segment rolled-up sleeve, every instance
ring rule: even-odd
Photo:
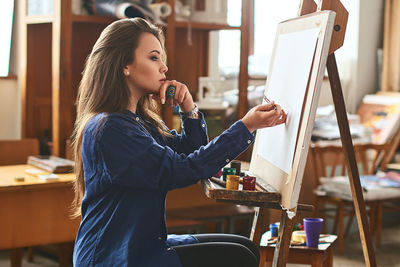
[[[240,120],[234,124],[226,131],[206,145],[202,146],[190,154],[178,153],[168,146],[163,146],[157,143],[152,136],[140,127],[134,126],[128,127],[109,121],[104,126],[98,142],[106,179],[111,183],[138,189],[155,190],[161,190],[165,191],[187,186],[196,183],[199,179],[208,178],[229,162],[235,158],[253,142],[254,137]]]

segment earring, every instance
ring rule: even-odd
[[[128,76],[130,75],[130,72],[126,72],[125,75]]]

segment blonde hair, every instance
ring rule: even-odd
[[[86,61],[82,79],[80,83],[77,99],[77,115],[72,136],[72,143],[75,160],[75,168],[76,178],[74,182],[74,186],[75,196],[72,205],[73,213],[73,217],[80,217],[81,204],[85,191],[83,165],[80,151],[84,129],[88,122],[96,115],[103,112],[110,113],[119,113],[128,108],[130,96],[130,91],[125,81],[123,73],[123,68],[134,61],[134,53],[139,43],[139,39],[142,33],[152,33],[159,41],[164,51],[164,36],[161,29],[140,18],[133,19],[124,19],[116,21],[106,27],[99,37]],[[142,116],[153,124],[158,131],[164,136],[170,136],[169,130],[167,130],[157,112],[157,105],[150,95],[145,95],[138,101],[136,113]]]

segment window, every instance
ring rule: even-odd
[[[270,59],[273,47],[278,22],[297,17],[300,0],[280,0],[278,1],[254,0],[254,54],[249,56],[249,63],[248,70],[250,75],[259,75],[266,76],[268,72]],[[237,75],[239,71],[240,59],[240,31],[228,30],[218,32],[218,74],[224,76]],[[338,50],[337,57],[339,62],[344,58],[354,58],[357,52],[357,41],[358,35],[357,28],[359,5],[359,1],[349,0],[342,0],[343,4],[349,12],[349,21],[348,21],[344,46]],[[239,26],[241,22],[241,0],[228,0],[228,24],[232,26]],[[216,69],[210,66],[211,70]],[[209,63],[213,63],[211,58]]]
[[[240,30],[222,30],[218,32],[218,65],[219,73],[225,76],[232,75],[237,75],[239,71],[240,59]],[[241,0],[228,0],[227,4],[228,10],[227,17],[227,21],[230,26],[241,26]]]
[[[254,17],[254,54],[249,57],[249,65],[248,70],[250,75],[261,75],[266,76],[268,72],[270,59],[272,52],[278,23],[285,20],[296,17],[299,9],[299,1],[288,0],[272,1],[255,0]]]
[[[9,76],[10,54],[11,48],[12,26],[13,22],[14,4],[14,0],[2,0],[2,5],[0,11],[0,25],[2,25],[0,28],[0,77]]]
[[[254,29],[254,54],[249,57],[249,75],[266,75],[268,71],[269,59],[272,52],[273,44],[275,36],[276,27],[278,23],[286,19],[296,17],[299,5],[299,1],[289,0],[271,1],[259,0],[255,0],[254,15],[255,28]],[[219,32],[219,51],[218,57],[219,73],[222,75],[237,75],[239,71],[240,59],[240,31],[226,30]],[[228,0],[228,24],[232,26],[239,26],[241,23],[241,0]]]

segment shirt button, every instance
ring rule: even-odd
[[[205,126],[205,124],[202,124],[203,129]]]
[[[247,143],[250,144],[251,142],[251,140],[248,140]]]
[[[157,238],[160,240],[163,238],[159,237]]]
[[[136,117],[136,121],[139,121],[141,119],[138,117]]]
[[[171,248],[167,248],[168,251],[172,249]]]
[[[228,164],[230,160],[228,159],[226,159],[226,161]]]

